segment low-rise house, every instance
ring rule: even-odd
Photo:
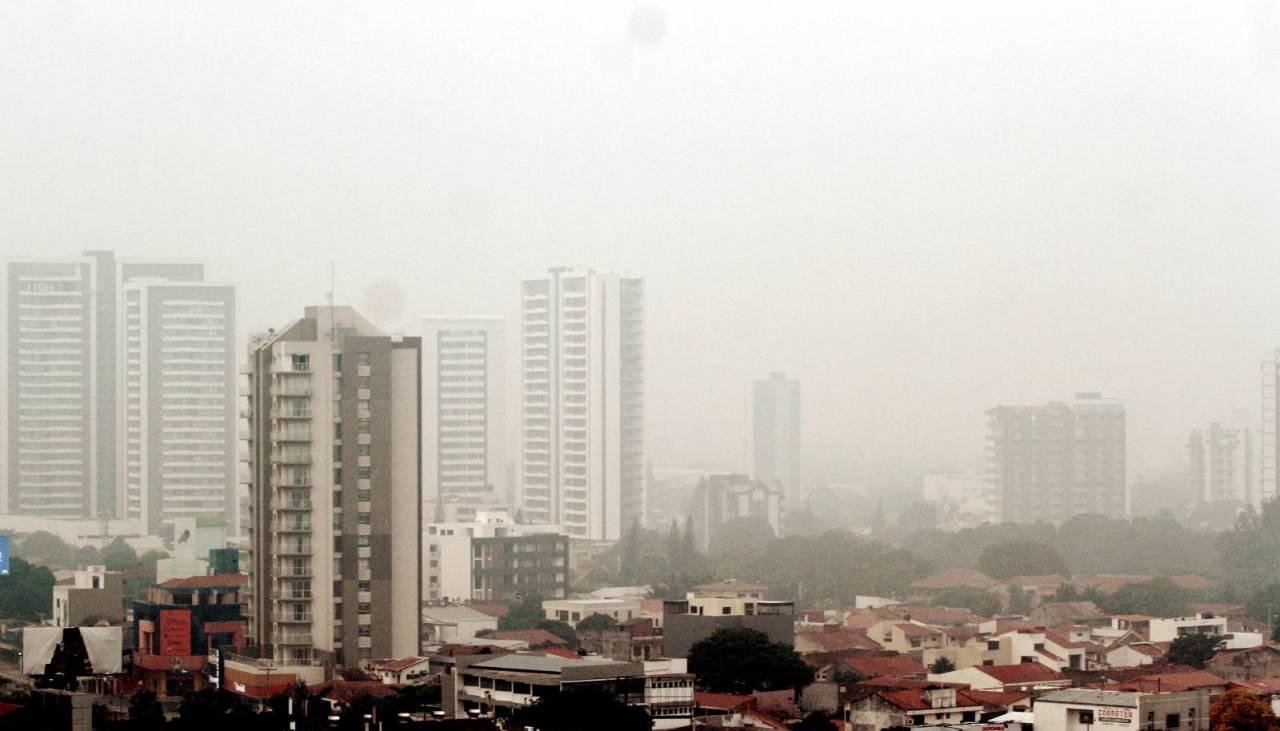
[[[967,691],[947,686],[931,686],[924,688],[894,690],[878,689],[849,701],[845,704],[844,721],[851,731],[880,731],[887,728],[911,726],[923,726],[979,722],[985,709],[985,703],[969,696]]]
[[[1047,693],[1036,698],[1034,705],[1034,724],[1036,731],[1091,731],[1095,726],[1122,731],[1195,731],[1208,727],[1209,697],[1205,692],[1142,693],[1073,688]]]
[[[439,644],[465,642],[477,636],[483,630],[497,630],[497,618],[483,613],[467,606],[455,605],[425,606],[422,611],[422,637],[424,644]]]
[[[802,655],[836,652],[848,650],[870,650],[879,649],[880,645],[869,638],[865,632],[850,630],[838,624],[824,624],[820,630],[797,632],[795,636],[795,650]]]
[[[1044,602],[1034,608],[1028,617],[1030,624],[1034,626],[1054,627],[1066,624],[1096,626],[1108,623],[1108,615],[1104,612],[1092,601],[1065,601],[1063,602]]]
[[[867,636],[886,650],[902,654],[911,654],[916,657],[921,657],[926,650],[938,649],[946,646],[946,639],[943,628],[929,625],[916,621],[899,621],[889,620],[880,622],[867,629]]]
[[[610,618],[617,622],[621,622],[642,616],[642,602],[638,599],[558,599],[556,600],[546,600],[542,603],[545,619],[564,622],[576,627],[578,623],[594,614],[600,614]]]
[[[55,627],[91,626],[101,623],[108,625],[118,625],[123,623],[125,615],[122,575],[118,572],[107,571],[104,566],[90,566],[85,569],[74,571],[70,577],[55,584],[52,591],[52,620]]]
[[[651,618],[636,618],[622,623],[615,629],[601,632],[598,639],[599,646],[598,651],[603,656],[622,661],[644,661],[657,659],[663,655],[663,632]]]
[[[570,643],[563,638],[547,630],[541,629],[526,629],[522,630],[499,630],[488,633],[482,638],[477,638],[481,641],[512,641],[523,642],[527,648],[532,650],[555,647],[567,647]]]
[[[1004,665],[975,666],[939,674],[930,673],[927,678],[932,681],[967,684],[971,688],[977,690],[1008,691],[1031,691],[1069,687],[1072,681],[1059,672],[1037,662],[1029,662],[1020,664]]]
[[[1155,643],[1142,641],[1124,643],[1108,648],[1105,653],[1105,662],[1108,667],[1119,668],[1133,667],[1152,664],[1164,656],[1168,647],[1167,643]]]
[[[1115,684],[1113,689],[1122,691],[1151,693],[1197,691],[1206,691],[1210,697],[1215,697],[1225,692],[1231,684],[1230,681],[1205,671],[1195,670],[1186,670],[1137,676]]]
[[[1280,677],[1280,648],[1275,645],[1262,645],[1257,647],[1238,650],[1226,650],[1218,653],[1206,663],[1205,669],[1223,678],[1234,681],[1243,681],[1267,678]]]
[[[389,685],[403,685],[415,683],[422,678],[433,675],[430,669],[430,657],[411,656],[397,659],[371,662],[367,664],[369,672],[378,677],[382,683]]]
[[[688,727],[694,713],[694,676],[688,672],[687,661],[681,658],[643,661],[644,682],[643,703],[652,720],[655,731]]]
[[[721,628],[748,628],[764,633],[772,642],[794,646],[796,608],[793,602],[764,600],[763,595],[765,587],[741,582],[717,582],[696,587],[684,600],[663,602],[663,653],[674,658],[686,657],[690,647]]]

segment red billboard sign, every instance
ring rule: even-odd
[[[191,619],[189,610],[161,610],[159,614],[159,654],[163,656],[184,656],[191,655]]]

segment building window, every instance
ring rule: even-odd
[[[335,485],[341,485],[343,477],[341,468],[334,468],[333,473],[333,481]]]
[[[370,363],[370,352],[357,352],[357,365],[364,366],[368,366]]]
[[[358,524],[363,525],[370,525],[370,514],[363,512],[358,514]]]
[[[1180,714],[1166,714],[1166,721],[1165,725],[1166,729],[1176,729],[1181,726],[1180,719]]]
[[[358,467],[358,479],[366,480],[371,478],[371,467]]]
[[[370,456],[371,452],[371,448],[369,444],[359,444],[358,447],[358,456]]]

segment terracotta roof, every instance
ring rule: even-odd
[[[810,652],[833,652],[852,649],[862,649],[867,650],[878,649],[879,645],[869,638],[864,632],[843,629],[839,631],[824,631],[802,632],[797,633],[795,637],[796,643],[816,648]]]
[[[246,574],[216,574],[170,579],[158,585],[162,588],[171,589],[193,589],[248,586],[249,578]]]
[[[1017,684],[1065,680],[1066,676],[1046,666],[1036,662],[1005,665],[979,666],[978,670],[1004,684]]]
[[[876,610],[876,614],[882,619],[904,619],[909,618],[926,624],[951,626],[958,625],[974,624],[984,619],[967,609],[925,605],[907,605],[893,605]]]
[[[542,650],[543,654],[552,655],[569,659],[581,659],[582,656],[575,652],[563,647],[557,647],[553,648],[546,648]]]
[[[1135,692],[1150,692],[1158,689],[1162,691],[1177,692],[1223,686],[1227,686],[1229,681],[1206,671],[1193,670],[1189,671],[1143,675],[1120,684],[1120,689]]]
[[[841,664],[857,672],[865,677],[889,676],[900,677],[926,674],[927,670],[925,666],[915,659],[905,655],[892,654],[894,655],[875,655],[842,659]]]
[[[990,691],[966,690],[965,694],[989,707],[1007,707],[1031,697],[1031,693],[1023,691]]]
[[[543,629],[530,629],[526,630],[500,630],[494,631],[479,639],[512,640],[527,642],[530,648],[536,648],[549,645],[554,646],[567,646],[568,642],[555,634]]]
[[[392,686],[385,684],[379,680],[344,680],[336,679],[326,683],[310,686],[309,690],[313,693],[329,700],[352,704],[364,697],[383,698],[394,695],[396,691]]]
[[[968,569],[954,569],[929,576],[915,581],[909,584],[909,588],[919,590],[943,590],[951,588],[970,588],[987,589],[1000,583],[999,581],[979,571]]]
[[[728,711],[743,709],[754,705],[754,697],[749,695],[739,695],[694,691],[694,700],[696,705],[703,708]]]
[[[1016,576],[1005,580],[1001,583],[1012,586],[1055,587],[1059,586],[1068,582],[1068,578],[1061,575],[1053,574],[1051,575],[1038,575]]]
[[[1235,681],[1237,685],[1242,685],[1258,693],[1271,694],[1275,694],[1280,693],[1280,677],[1269,677],[1245,681]]]
[[[409,656],[402,658],[389,660],[372,665],[372,668],[379,671],[392,672],[399,672],[406,669],[427,661],[428,658],[417,656]]]

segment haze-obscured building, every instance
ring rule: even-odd
[[[1258,463],[1254,446],[1253,431],[1248,425],[1213,422],[1206,427],[1192,430],[1188,439],[1188,481],[1191,491],[1200,502],[1238,501],[1250,504],[1256,504],[1257,483],[1255,479]]]
[[[704,476],[695,488],[692,509],[693,526],[698,548],[703,552],[707,551],[713,538],[722,525],[738,519],[749,518],[756,519],[770,528],[774,535],[780,535],[784,496],[783,488],[740,474],[720,474]]]
[[[801,416],[801,394],[799,381],[787,378],[785,373],[774,372],[765,380],[756,381],[753,386],[752,416],[753,422],[752,456],[753,476],[769,485],[780,485],[785,492],[788,509],[798,508],[804,502],[805,492],[800,482]]]
[[[560,525],[573,538],[618,540],[629,525],[645,518],[644,429],[644,280],[578,268],[552,268],[546,276],[522,282],[522,439],[521,508],[527,522]]]
[[[1114,518],[1127,515],[1126,478],[1126,412],[1121,402],[1093,393],[1079,393],[1070,403],[1054,402],[1041,406],[998,406],[987,411],[988,457],[991,478],[1000,496],[1002,520],[1009,522],[1029,523],[1041,520],[1060,523],[1078,514],[1095,513]]]

